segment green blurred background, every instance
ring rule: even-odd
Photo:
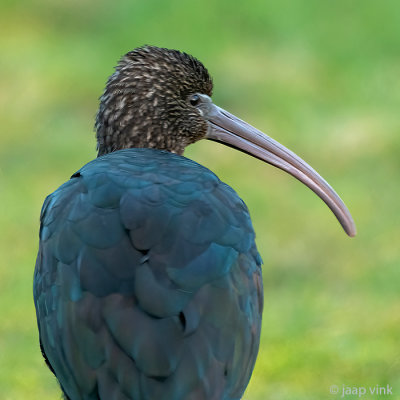
[[[41,358],[32,297],[32,278],[38,242],[39,213],[44,197],[70,177],[71,173],[96,156],[93,123],[101,91],[119,56],[144,43],[184,50],[201,59],[215,79],[214,102],[263,130],[304,158],[332,184],[352,211],[359,233],[353,240],[346,236],[326,206],[309,190],[284,173],[236,151],[211,142],[198,143],[190,147],[185,154],[210,168],[239,193],[250,209],[264,262],[265,304],[261,348],[256,367],[244,400],[278,399],[339,399],[343,386],[392,386],[393,396],[367,396],[363,398],[400,398],[400,273],[399,269],[400,217],[400,3],[396,0],[284,0],[237,2],[229,1],[144,1],[34,0],[27,2],[2,0],[0,7],[0,326],[0,400],[61,398],[57,384]],[[339,395],[329,394],[329,387],[339,385]]]

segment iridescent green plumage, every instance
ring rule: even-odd
[[[127,149],[101,157],[84,166],[74,177],[46,199],[41,218],[41,240],[35,275],[34,293],[41,339],[44,351],[66,395],[71,399],[130,399],[135,400],[164,399],[239,399],[248,383],[258,350],[262,305],[261,260],[255,247],[253,230],[247,208],[233,190],[205,168],[183,157],[163,151],[148,149]]]

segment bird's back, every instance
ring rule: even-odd
[[[254,234],[247,208],[235,192],[207,169],[183,157],[164,151],[148,149],[129,149],[115,152],[99,158],[86,165],[45,200],[41,216],[40,243],[34,278],[34,295],[42,348],[67,397],[73,400],[119,399],[142,400],[227,400],[240,398],[250,378],[258,350],[262,305],[261,260],[254,243]]]

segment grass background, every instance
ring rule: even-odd
[[[260,354],[245,399],[306,400],[339,398],[329,393],[330,386],[392,386],[393,396],[363,396],[370,399],[400,398],[400,252],[400,6],[397,0],[294,0],[248,1],[138,1],[40,0],[22,1],[2,0],[0,10],[0,400],[60,399],[58,386],[41,359],[32,296],[32,277],[38,242],[38,218],[43,199],[82,165],[96,156],[92,127],[100,93],[118,58],[130,49],[146,43],[184,50],[202,59],[215,79],[214,101],[271,135],[303,157],[329,181],[348,205],[358,226],[358,237],[348,239],[325,205],[309,190],[287,175],[241,153],[211,142],[194,144],[185,154],[210,168],[237,191],[251,210],[259,248],[264,260],[265,306]]]

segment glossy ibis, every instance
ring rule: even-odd
[[[244,203],[230,187],[219,180],[212,172],[182,155],[186,146],[201,139],[217,141],[252,155],[287,172],[304,183],[326,202],[350,236],[355,235],[355,227],[347,208],[331,187],[306,163],[282,145],[211,102],[212,81],[204,65],[189,54],[145,45],[124,55],[106,84],[96,119],[98,157],[84,166],[45,200],[41,214],[40,241],[34,279],[34,296],[42,351],[48,365],[57,378],[66,398],[72,400],[199,400],[240,399],[249,381],[258,351],[263,300],[260,256],[257,251],[250,216]]]

